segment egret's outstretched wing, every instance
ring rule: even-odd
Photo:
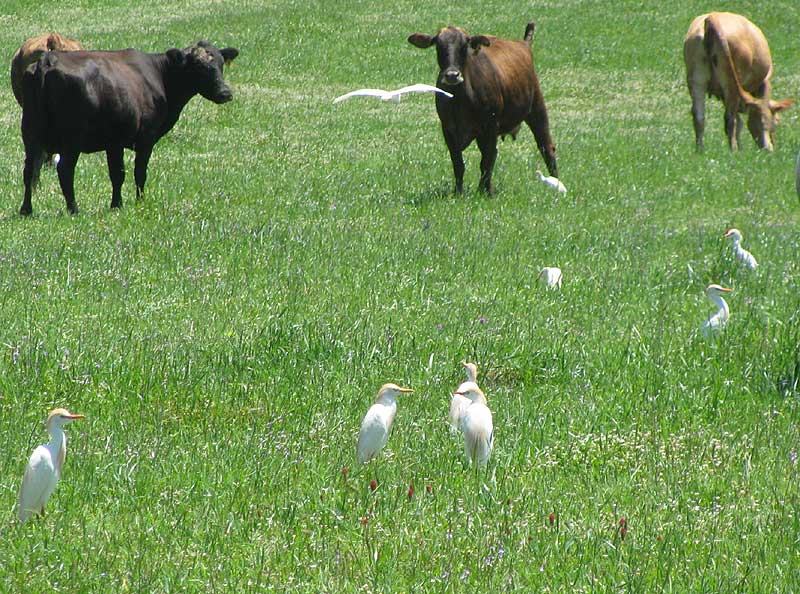
[[[392,92],[393,95],[399,95],[407,93],[420,92],[429,92],[441,94],[449,98],[453,98],[452,94],[434,86],[422,83],[416,84],[404,87]]]
[[[376,89],[364,88],[366,89],[361,89],[350,92],[336,98],[333,102],[335,104],[355,96],[368,96],[377,97],[382,99],[388,94],[386,90]]]

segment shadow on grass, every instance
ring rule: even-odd
[[[450,186],[433,189],[420,191],[413,195],[406,196],[404,202],[416,207],[420,207],[428,205],[435,201],[448,200],[454,200],[458,201],[465,200],[471,200],[490,199],[494,196],[475,190],[466,189],[462,194],[456,193]]]

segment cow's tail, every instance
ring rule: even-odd
[[[712,70],[718,70],[724,72],[724,76],[715,76],[716,80],[723,80],[732,81],[735,85],[738,98],[747,105],[759,101],[742,87],[737,71],[733,62],[733,57],[728,42],[720,33],[717,27],[713,16],[708,16],[704,24],[704,37],[703,42],[705,53]]]
[[[535,27],[535,22],[532,21],[527,24],[523,40],[528,44],[531,45],[532,43]]]

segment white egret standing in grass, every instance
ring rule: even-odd
[[[535,173],[538,179],[543,183],[552,189],[560,193],[565,194],[568,192],[564,184],[557,178],[553,176],[545,176],[540,170],[536,170]]]
[[[357,445],[357,458],[359,463],[366,463],[377,455],[387,442],[397,411],[396,399],[400,394],[413,392],[412,389],[400,387],[392,383],[386,383],[380,389],[373,404],[369,409],[362,422]]]
[[[400,88],[394,91],[387,91],[379,89],[373,89],[369,88],[352,91],[336,98],[333,102],[335,104],[353,97],[362,96],[375,97],[387,102],[400,103],[402,94],[413,93],[437,93],[452,99],[452,94],[437,87],[421,83]]]
[[[44,506],[54,491],[58,483],[66,456],[67,439],[62,427],[76,419],[83,419],[84,415],[76,415],[63,408],[55,408],[48,416],[46,423],[46,428],[50,436],[50,442],[39,446],[33,451],[26,468],[18,500],[18,517],[21,522],[25,522],[32,514],[44,515]]]
[[[722,295],[733,291],[717,284],[710,284],[706,290],[706,294],[710,302],[717,307],[717,311],[705,322],[701,328],[703,335],[707,338],[711,337],[724,327],[729,318],[729,310],[728,305]]]
[[[457,393],[469,383],[475,383],[477,380],[477,366],[473,363],[462,361],[461,363],[465,369],[467,374],[467,381],[461,384],[452,395],[451,400],[449,414],[448,418],[451,425],[451,431],[455,432],[460,429],[461,419],[464,412],[471,402],[467,397]]]
[[[544,267],[539,274],[539,279],[549,288],[560,289],[562,285],[562,272],[560,268],[556,267]]]
[[[492,413],[488,407],[486,397],[475,382],[464,382],[455,393],[470,399],[470,404],[463,413],[461,424],[461,430],[464,436],[465,452],[469,460],[477,466],[483,466],[487,464],[493,448],[493,430]]]
[[[731,228],[725,233],[724,238],[731,238],[733,242],[733,247],[736,257],[752,270],[756,269],[758,267],[758,263],[754,256],[740,245],[742,238],[742,234],[737,228]]]

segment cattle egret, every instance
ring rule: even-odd
[[[477,369],[476,364],[462,361],[462,364],[466,371],[467,377],[467,381],[462,383],[452,395],[449,414],[449,421],[451,425],[451,431],[455,432],[460,428],[462,416],[469,405],[471,401],[465,396],[457,393],[467,386],[468,383],[475,383],[477,379]]]
[[[724,238],[731,238],[733,242],[733,247],[736,257],[743,262],[746,266],[752,270],[756,269],[758,267],[758,263],[753,255],[745,249],[741,247],[740,243],[742,239],[742,234],[738,229],[732,228],[725,233]]]
[[[461,430],[464,436],[465,452],[468,459],[477,466],[483,466],[487,464],[493,448],[493,431],[492,414],[487,405],[487,401],[484,394],[475,382],[467,382],[459,387],[455,394],[463,396],[469,399],[470,403],[464,412],[461,423]]]
[[[556,267],[544,267],[539,274],[539,279],[549,288],[560,289],[562,285],[562,272],[560,268]]]
[[[66,456],[67,439],[62,427],[76,419],[83,419],[83,415],[72,414],[64,408],[55,408],[48,416],[46,423],[46,428],[51,438],[49,443],[37,447],[33,452],[27,465],[18,499],[18,517],[21,522],[25,522],[33,514],[44,515],[44,506],[56,488]]]
[[[359,463],[366,463],[377,455],[387,442],[397,410],[396,398],[401,394],[414,392],[408,388],[402,388],[392,383],[387,383],[381,387],[375,399],[374,403],[367,412],[362,422],[357,445],[357,458]]]
[[[722,295],[733,291],[717,284],[710,284],[706,290],[706,294],[710,302],[716,306],[717,310],[703,325],[701,329],[703,334],[706,338],[710,338],[724,327],[729,318],[729,309],[727,304]]]
[[[444,96],[448,98],[453,98],[452,94],[434,86],[420,83],[408,86],[392,91],[387,91],[379,89],[373,89],[369,88],[356,90],[345,94],[334,99],[333,103],[335,104],[356,96],[363,96],[376,97],[384,101],[396,103],[400,103],[401,95],[409,93],[436,93]]]
[[[568,192],[565,186],[557,177],[551,176],[545,176],[540,170],[536,170],[536,175],[539,180],[546,185],[552,189],[560,193],[565,194]]]

